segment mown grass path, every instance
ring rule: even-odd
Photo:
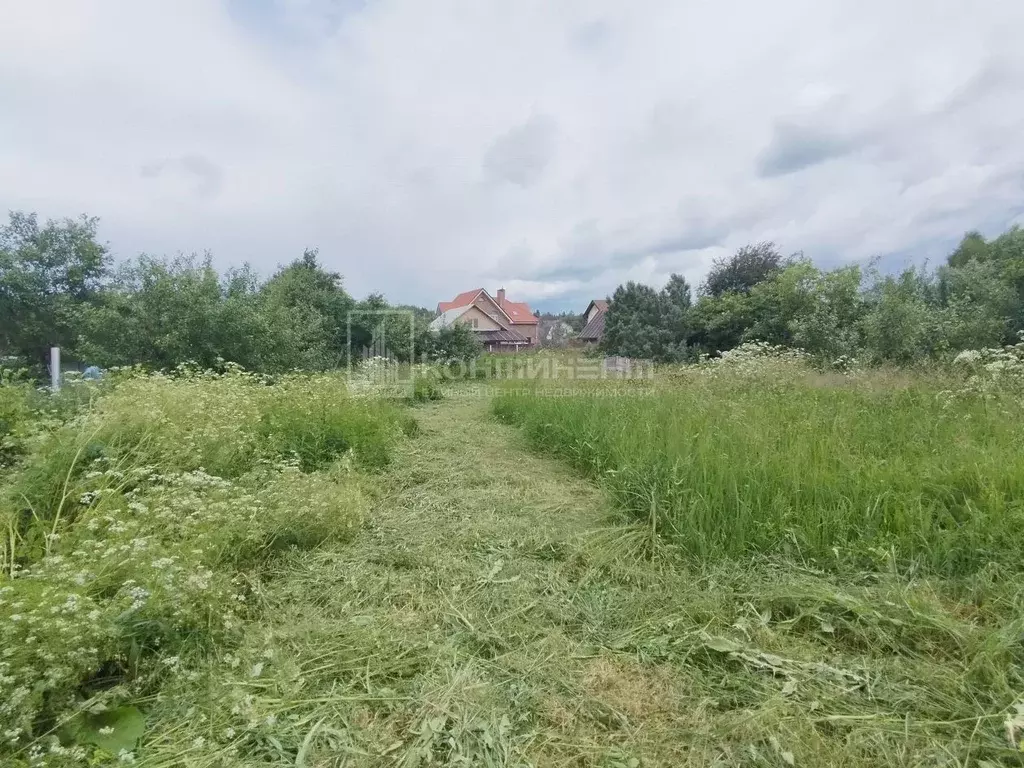
[[[318,717],[344,725],[350,765],[594,765],[679,764],[695,744],[687,730],[694,704],[669,665],[638,663],[634,654],[618,652],[643,604],[644,581],[655,575],[640,553],[646,533],[615,525],[601,492],[557,463],[528,453],[515,431],[492,421],[483,400],[470,397],[417,409],[423,433],[406,443],[387,475],[367,527],[354,542],[291,564],[267,595],[279,620],[274,634],[322,700],[315,708]],[[325,743],[316,752],[325,761],[333,748]]]
[[[283,764],[310,766],[786,766],[968,765],[979,758],[1016,761],[1003,736],[1001,711],[1014,697],[997,626],[984,627],[984,617],[955,614],[930,585],[873,579],[858,585],[793,565],[691,569],[653,536],[647,525],[619,520],[597,487],[578,478],[556,461],[530,454],[516,432],[489,417],[486,400],[463,395],[415,411],[423,432],[405,443],[381,480],[369,519],[354,541],[285,559],[261,590],[272,624],[253,631],[250,654],[268,646],[274,661],[247,686],[246,708],[270,718],[266,740]]]

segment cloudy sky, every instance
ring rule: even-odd
[[[101,234],[118,257],[211,250],[221,267],[248,261],[266,274],[314,245],[357,296],[381,289],[391,300],[432,306],[466,288],[506,286],[511,296],[545,308],[577,309],[629,278],[659,284],[673,271],[697,283],[713,258],[749,241],[770,240],[828,266],[880,257],[884,266],[939,259],[967,228],[993,233],[1024,217],[1024,4],[1018,0],[773,0],[184,0],[5,0],[0,23],[0,209],[22,209],[53,217],[86,213],[101,217]]]

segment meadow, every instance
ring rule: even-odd
[[[968,353],[953,368],[880,371],[841,361],[825,370],[798,353],[756,344],[699,365],[659,367],[649,380],[536,379],[537,365],[515,365],[482,389],[471,376],[424,375],[404,397],[332,374],[261,376],[229,365],[217,372],[184,367],[164,375],[127,371],[50,396],[10,377],[0,383],[0,764],[16,766],[388,766],[636,768],[643,766],[1024,766],[1024,580],[1022,574],[1024,347]]]
[[[120,373],[101,386],[80,383],[51,398],[12,380],[0,389],[0,415],[6,470],[0,468],[0,570],[0,729],[7,761],[99,760],[132,750],[142,728],[142,715],[130,702],[151,693],[187,659],[238,642],[245,622],[260,619],[249,599],[254,578],[280,553],[352,537],[367,507],[361,477],[386,467],[394,444],[415,429],[415,422],[398,404],[350,398],[343,377],[333,375],[260,377],[229,366],[224,373],[181,368],[172,374]]]
[[[959,375],[894,371],[818,372],[793,353],[752,345],[704,365],[661,369],[655,380],[575,382],[573,394],[564,396],[565,381],[516,382],[493,402],[496,416],[523,429],[534,447],[563,458],[608,489],[621,507],[701,560],[780,554],[804,563],[918,566],[931,572],[957,575],[994,565],[1015,566],[1024,552],[1024,432],[1020,425],[1020,363]]]

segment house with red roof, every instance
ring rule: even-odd
[[[485,350],[493,352],[516,351],[535,347],[539,344],[538,319],[526,303],[507,300],[504,287],[498,290],[493,298],[484,288],[459,293],[452,301],[438,303],[437,316],[429,327],[435,331],[457,322],[468,325],[474,330]]]

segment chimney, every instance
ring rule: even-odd
[[[499,305],[503,305],[505,301],[505,290],[503,287],[498,289],[497,294],[497,300]]]

